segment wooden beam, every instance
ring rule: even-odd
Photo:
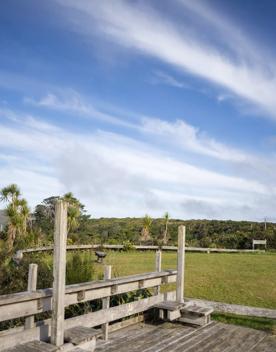
[[[178,228],[178,242],[177,263],[177,280],[176,297],[176,301],[180,303],[184,303],[184,286],[185,266],[185,226],[181,224]]]
[[[54,263],[53,274],[54,278],[53,287],[53,295],[51,331],[51,343],[56,346],[61,347],[64,343],[64,329],[65,287],[66,265],[66,253],[67,231],[67,203],[62,200],[58,200],[56,204],[55,213],[55,220],[54,243]]]
[[[137,301],[97,311],[65,320],[64,325],[65,329],[73,328],[77,326],[94,327],[124,318],[136,314],[143,312],[162,302],[165,298],[167,294],[159,294],[161,295],[151,297]],[[51,335],[51,319],[41,322],[35,327],[24,331],[22,328],[14,328],[0,333],[0,344],[1,348],[6,349],[13,347],[18,344],[28,342],[34,340],[48,341],[48,340]]]
[[[81,303],[89,300],[100,299],[121,293],[125,293],[130,291],[139,289],[139,282],[144,281],[144,287],[147,288],[154,287],[163,283],[163,279],[166,279],[164,283],[176,281],[176,270],[167,270],[159,273],[155,272],[130,276],[128,277],[114,278],[107,281],[102,280],[88,283],[84,283],[76,285],[68,285],[66,288],[66,293],[64,303],[65,307],[80,302],[80,292],[85,293],[82,297]],[[52,310],[52,289],[46,289],[42,290],[38,290],[35,292],[23,292],[0,296],[0,321],[3,321],[16,318],[28,316],[47,311]],[[117,288],[113,292],[112,288]]]
[[[110,308],[107,310],[102,310],[81,316],[72,318],[65,320],[65,327],[68,328],[80,325],[83,325],[89,327],[93,327],[123,318],[124,318],[123,314],[135,314],[150,308],[154,305],[160,303],[165,300],[171,301],[176,299],[176,291],[173,291],[151,297],[146,301],[142,300],[135,302],[115,307]],[[14,346],[19,343],[28,342],[34,340],[48,341],[50,334],[50,320],[44,320],[46,321],[36,323],[35,327],[24,331],[24,327],[18,327],[3,331],[0,332],[0,343],[1,349],[6,349]],[[215,311],[249,316],[264,317],[272,319],[276,319],[276,310],[261,308],[237,305],[223,303],[189,298],[185,298],[185,301],[190,301],[202,306],[213,307]],[[143,303],[141,308],[140,302],[144,302]],[[112,324],[109,328],[112,329]],[[157,297],[155,301],[154,297]]]
[[[112,266],[110,265],[106,265],[104,268],[104,280],[108,280],[111,279],[112,271]],[[102,325],[103,336],[105,341],[109,340],[108,339],[108,333],[109,329],[108,325],[110,324],[106,323]],[[102,309],[108,309],[110,306],[110,297],[109,297],[102,299]]]
[[[28,292],[31,292],[36,291],[37,285],[37,268],[38,268],[37,264],[31,264],[29,265],[28,280]],[[34,325],[34,315],[31,315],[25,319],[25,329],[29,329],[33,327]]]
[[[211,307],[216,311],[222,313],[229,313],[239,315],[257,317],[263,317],[271,319],[276,319],[276,310],[274,309],[263,308],[247,306],[234,304],[227,304],[229,303],[211,301],[199,299],[187,298],[186,300],[193,303],[197,304],[203,307]]]
[[[160,250],[156,251],[155,262],[155,266],[156,272],[161,272],[162,260],[162,251],[159,249]],[[156,295],[160,294],[160,285],[159,285],[155,287],[155,293]]]

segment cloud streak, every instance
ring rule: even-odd
[[[262,109],[275,119],[276,104],[274,94],[276,87],[276,73],[275,64],[267,58],[261,60],[253,56],[248,59],[248,54],[245,55],[246,49],[241,52],[237,50],[233,53],[233,48],[242,44],[246,48],[247,39],[244,35],[232,32],[232,26],[221,23],[212,11],[206,12],[203,7],[188,5],[196,16],[203,16],[214,25],[218,27],[227,26],[227,31],[232,33],[233,43],[232,48],[232,55],[210,43],[203,42],[201,38],[196,36],[191,38],[185,34],[185,22],[181,26],[175,23],[168,17],[164,19],[158,12],[147,5],[119,0],[111,4],[105,0],[91,2],[86,0],[78,1],[66,0],[57,0],[68,11],[67,16],[74,24],[74,30],[78,31],[88,37],[94,35],[96,30],[108,39],[128,48],[156,58],[180,70],[202,78],[232,92],[238,97]],[[184,6],[188,4],[183,1]]]
[[[36,99],[28,97],[24,97],[24,103],[41,108],[46,108],[64,112],[67,113],[92,119],[99,120],[103,122],[115,125],[118,125],[129,128],[135,128],[135,125],[130,122],[99,110],[94,106],[84,101],[78,93],[74,91],[71,91],[70,94],[66,94],[60,95],[52,93],[48,93],[48,94],[39,99]]]

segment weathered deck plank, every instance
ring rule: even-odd
[[[125,328],[110,334],[110,340],[106,342],[101,341],[97,347],[95,352],[126,352],[131,350],[133,352],[163,352],[167,351],[174,352],[240,352],[248,351],[255,352],[276,352],[276,337],[271,336],[262,331],[231,325],[215,322],[213,322],[206,326],[199,328],[194,328],[178,324],[165,323],[158,325],[142,324]]]

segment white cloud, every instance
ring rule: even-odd
[[[236,162],[250,162],[254,157],[237,149],[224,145],[209,137],[198,129],[182,120],[178,120],[175,122],[168,122],[163,120],[150,118],[143,118],[143,125],[144,131],[155,135],[164,136],[163,140],[168,141],[173,144],[177,145],[183,149],[207,156],[222,160]]]
[[[169,209],[172,216],[183,218],[189,216],[197,217],[240,218],[244,216],[251,218],[256,217],[258,207],[261,203],[272,204],[276,191],[275,187],[269,188],[257,180],[246,177],[235,177],[191,165],[175,155],[174,157],[157,149],[146,143],[117,134],[102,131],[81,133],[73,133],[54,126],[46,128],[40,119],[37,123],[19,119],[7,126],[1,125],[0,132],[0,149],[4,148],[9,151],[6,159],[1,159],[5,166],[0,168],[0,186],[13,182],[19,183],[26,197],[31,200],[32,205],[51,195],[72,191],[87,205],[89,211],[95,216],[138,216],[148,212],[154,216],[158,216]],[[193,214],[186,209],[192,201]],[[209,212],[205,212],[209,204]]]
[[[131,127],[132,133],[138,139],[141,135],[148,140],[149,145],[155,145],[161,151],[167,152],[168,147],[174,155],[181,157],[181,152],[185,152],[185,156],[190,154],[201,157],[198,163],[203,161],[206,166],[207,157],[224,163],[223,168],[227,167],[231,174],[243,177],[246,175],[260,180],[267,185],[273,185],[274,181],[274,171],[276,168],[276,160],[275,155],[264,156],[244,151],[221,142],[211,137],[205,132],[194,126],[189,124],[184,120],[168,121],[136,114],[130,111],[126,112],[113,106],[106,104],[109,108],[108,113],[103,112],[99,109],[90,104],[77,92],[63,93],[62,96],[51,93],[38,99],[25,98],[25,102],[36,106],[40,108],[51,109],[64,112],[75,118],[77,117],[88,118],[93,121],[91,128],[95,129],[95,119],[101,121],[110,122],[104,127],[112,131],[112,125],[118,125],[126,128],[126,134]],[[37,124],[39,120],[34,120],[28,115],[19,118],[27,125],[30,125],[31,120],[33,125]],[[18,119],[18,115],[8,109],[8,116],[12,116],[13,119]],[[44,122],[44,128],[51,128],[51,125],[47,126]],[[195,157],[191,158],[195,163]],[[136,147],[142,148],[141,144]],[[42,125],[42,120],[38,123]]]
[[[135,127],[132,123],[125,119],[121,118],[115,116],[101,111],[91,104],[86,102],[76,91],[71,90],[69,94],[68,93],[60,95],[52,93],[48,93],[47,95],[39,99],[36,99],[28,97],[24,97],[24,103],[39,107],[47,108],[62,111],[79,116],[79,115],[88,118],[99,120],[103,122],[114,124],[129,128],[133,128]]]
[[[231,46],[232,51],[231,55],[221,48],[207,42],[203,42],[199,35],[190,37],[190,31],[185,35],[185,22],[181,27],[168,17],[164,18],[158,12],[147,6],[136,3],[119,0],[114,2],[103,0],[90,2],[86,0],[81,1],[63,0],[57,1],[70,11],[66,12],[73,24],[73,28],[87,36],[95,34],[95,28],[107,38],[133,50],[134,49],[144,54],[153,56],[179,69],[205,79],[227,89],[239,97],[260,107],[275,118],[276,104],[274,94],[276,87],[275,60],[270,60],[267,56],[261,60],[255,56],[251,56],[246,49],[241,51],[237,50],[234,52],[235,45],[239,46],[241,42],[245,47],[247,41],[246,37],[236,31],[233,35],[232,26],[223,23],[217,19],[212,12],[202,14],[202,9],[198,10],[194,5],[194,13],[205,17],[209,22],[218,27],[223,26],[227,29],[227,33],[232,33],[233,44]],[[249,42],[248,47],[252,46]]]
[[[251,155],[229,146],[223,144],[208,136],[197,128],[189,124],[183,120],[179,120],[171,122],[150,117],[144,117],[136,118],[136,124],[125,121],[122,116],[114,116],[114,114],[106,114],[86,103],[78,93],[76,92],[60,97],[51,93],[37,100],[25,98],[24,102],[40,107],[44,107],[56,110],[66,111],[75,116],[76,113],[81,116],[94,118],[114,124],[132,128],[135,131],[158,137],[163,136],[163,140],[169,143],[188,151],[222,160],[236,162],[254,162],[255,158]],[[35,124],[34,119],[31,124]]]
[[[165,84],[174,87],[179,88],[183,88],[190,89],[190,87],[188,85],[172,76],[162,71],[157,70],[153,72],[153,76],[151,80],[151,83],[156,84]]]

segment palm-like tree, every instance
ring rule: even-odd
[[[12,250],[14,242],[16,236],[17,230],[20,226],[21,222],[14,204],[11,203],[7,205],[6,209],[6,213],[9,218],[9,221],[7,233],[7,244],[9,252],[11,250]]]
[[[23,235],[25,235],[27,231],[27,228],[28,220],[30,216],[30,208],[29,208],[26,200],[25,199],[22,199],[18,200],[18,212],[20,213],[21,223],[21,230]]]
[[[143,226],[141,236],[141,241],[148,241],[150,238],[150,228],[152,223],[152,219],[147,213],[143,219]]]
[[[8,202],[14,206],[15,206],[15,204],[20,195],[20,191],[17,185],[16,184],[12,184],[2,188],[1,192],[0,190],[1,197],[1,201]]]
[[[21,235],[25,235],[27,230],[27,222],[30,214],[30,210],[25,199],[20,199],[21,194],[20,190],[16,184],[11,184],[11,185],[4,187],[0,192],[1,197],[0,200],[8,203],[6,208],[6,212],[9,218],[8,233],[8,248],[10,251],[13,247],[14,242],[17,234]]]
[[[168,242],[168,229],[169,219],[170,217],[168,212],[166,212],[163,217],[165,221],[165,230],[163,236],[163,244],[167,244]]]
[[[75,198],[71,192],[67,192],[62,198],[68,203],[68,209],[67,218],[68,222],[67,223],[68,233],[77,229],[79,225],[79,221],[81,214],[81,212],[84,207],[77,198]]]

